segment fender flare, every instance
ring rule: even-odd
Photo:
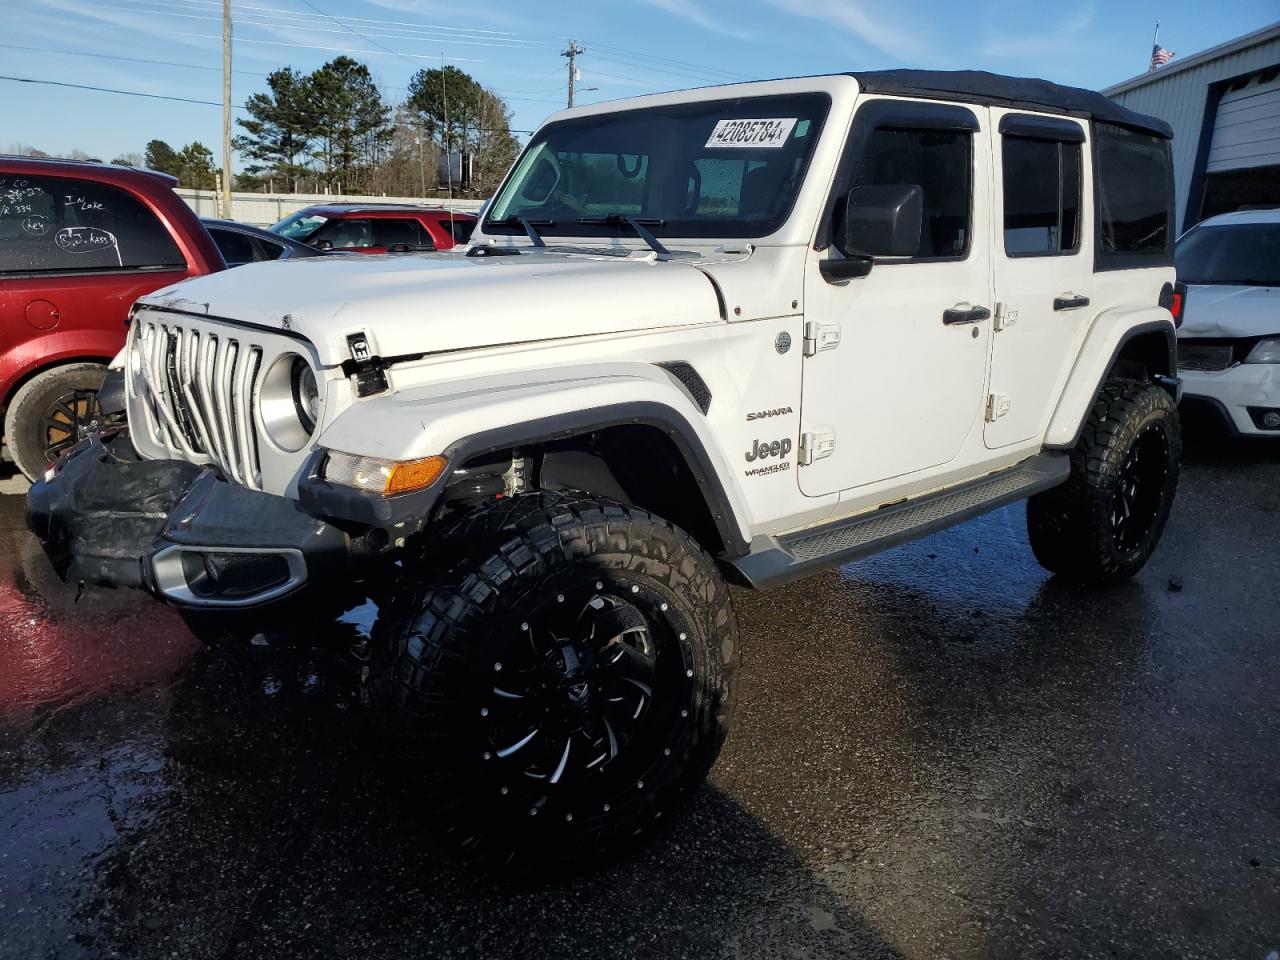
[[[96,362],[101,358],[108,360],[117,355],[124,342],[125,330],[122,326],[119,334],[101,330],[81,330],[55,331],[23,341],[0,356],[0,408],[6,405],[20,385],[42,371],[73,362]]]
[[[641,425],[659,429],[672,440],[694,478],[725,547],[725,556],[741,556],[748,552],[750,539],[744,529],[745,505],[739,494],[727,487],[722,477],[732,475],[717,466],[717,458],[690,419],[697,412],[692,400],[680,392],[680,400],[691,407],[688,415],[674,404],[653,399],[633,399],[564,410],[548,415],[490,427],[460,436],[440,450],[450,464],[445,473],[426,489],[394,497],[383,497],[325,482],[321,476],[328,449],[318,449],[308,461],[297,484],[301,509],[314,516],[334,518],[364,525],[394,528],[394,539],[420,531],[428,522],[445,486],[458,466],[485,454],[522,445],[550,442],[616,426]],[[667,377],[664,370],[653,377]]]
[[[1070,449],[1075,446],[1083,429],[1093,403],[1127,345],[1137,337],[1157,333],[1164,335],[1167,349],[1167,379],[1176,377],[1176,328],[1167,311],[1158,307],[1111,311],[1098,318],[1081,348],[1045,434],[1043,446],[1047,449]]]

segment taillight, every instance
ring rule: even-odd
[[[1178,281],[1172,284],[1166,283],[1163,287],[1159,298],[1158,305],[1168,310],[1171,314],[1176,326],[1180,326],[1182,322],[1186,295],[1185,283]]]

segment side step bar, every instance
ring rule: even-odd
[[[881,507],[876,510],[789,534],[754,537],[749,554],[726,562],[731,579],[756,588],[781,585],[821,569],[846,563],[946,528],[1063,483],[1069,478],[1070,467],[1067,453],[1043,453],[1005,470],[918,498]]]

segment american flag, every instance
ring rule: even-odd
[[[1166,49],[1156,44],[1153,48],[1150,63],[1149,70],[1153,71],[1162,66],[1167,64],[1176,54],[1172,51]]]

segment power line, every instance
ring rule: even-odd
[[[24,83],[53,86],[76,89],[125,95],[195,104],[215,106],[222,107],[222,102],[179,97],[170,95],[153,94],[139,91],[132,91],[89,85],[47,80],[0,75],[0,80],[5,80]],[[246,109],[243,105],[235,104],[234,109]]]
[[[344,16],[330,18],[338,20],[397,26],[405,26],[424,29],[449,31],[475,35],[518,36],[514,31],[502,31],[479,28],[459,28],[436,24],[425,24],[415,21],[398,21],[376,18],[367,18]],[[276,7],[262,7],[241,3],[237,1],[235,5],[242,9],[294,16],[297,12]],[[216,4],[219,0],[184,0],[190,4]]]
[[[201,64],[159,60],[95,53],[91,52],[0,43],[0,48],[4,48],[34,52],[84,57],[171,67],[217,71],[221,67]],[[233,72],[240,75],[264,78],[269,74],[237,70]]]

